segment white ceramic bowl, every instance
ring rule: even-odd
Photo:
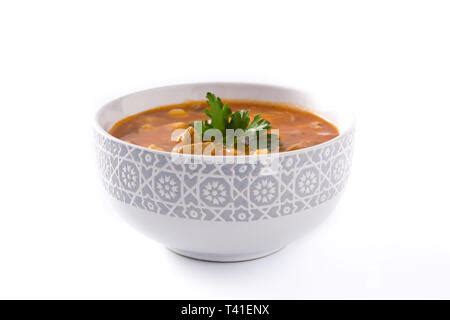
[[[240,261],[262,257],[277,251],[300,236],[313,229],[331,213],[336,204],[348,177],[351,159],[353,134],[353,118],[341,112],[328,112],[316,108],[300,91],[276,86],[239,83],[200,83],[170,86],[152,89],[125,96],[109,103],[98,111],[95,121],[96,143],[101,176],[105,187],[120,214],[129,224],[178,253],[193,258],[215,261]],[[202,100],[208,90],[223,98],[246,99],[285,102],[306,107],[334,123],[340,131],[339,136],[327,142],[308,148],[278,154],[259,159],[254,156],[228,157],[233,163],[217,163],[217,157],[206,157],[187,155],[174,156],[170,153],[151,150],[124,142],[111,136],[107,131],[118,120],[153,107],[182,102],[186,100]]]

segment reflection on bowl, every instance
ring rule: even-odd
[[[100,170],[103,183],[119,213],[131,225],[180,254],[199,259],[215,261],[240,261],[261,257],[277,251],[300,236],[311,230],[326,218],[333,210],[343,189],[349,173],[352,149],[353,133],[352,118],[340,112],[326,112],[312,107],[303,94],[295,90],[274,86],[234,83],[202,83],[163,87],[135,93],[116,100],[103,107],[97,114],[95,124],[95,136]],[[184,154],[174,157],[171,153],[148,149],[119,140],[110,135],[107,131],[118,120],[153,107],[202,98],[206,91],[213,91],[225,98],[258,100],[284,102],[307,107],[334,123],[340,131],[339,136],[327,142],[315,146],[265,157],[248,156],[228,157],[227,161],[210,161],[212,157],[204,157]]]

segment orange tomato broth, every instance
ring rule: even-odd
[[[156,107],[125,118],[117,122],[109,131],[111,135],[124,141],[147,148],[171,152],[178,142],[170,140],[174,129],[186,128],[195,121],[208,119],[203,110],[208,107],[206,101],[187,101],[182,103]],[[280,152],[305,148],[325,142],[338,136],[339,132],[336,126],[318,115],[290,104],[260,101],[240,100],[232,100],[222,99],[234,111],[243,109],[249,110],[251,119],[257,114],[261,114],[262,117],[270,122],[273,129],[278,129],[280,138]]]

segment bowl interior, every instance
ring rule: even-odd
[[[341,135],[352,126],[353,119],[350,113],[340,110],[334,110],[331,108],[322,108],[303,92],[293,89],[277,86],[259,84],[241,83],[196,83],[194,84],[185,84],[161,87],[138,92],[117,99],[109,103],[99,110],[96,117],[96,124],[106,132],[118,121],[128,116],[156,107],[164,105],[179,103],[189,100],[204,100],[206,92],[210,91],[225,99],[242,99],[257,100],[288,103],[313,112],[328,120],[337,126]]]

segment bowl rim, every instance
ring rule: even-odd
[[[197,158],[213,161],[219,158],[229,158],[238,160],[251,159],[261,159],[273,157],[280,157],[291,156],[307,152],[324,147],[335,142],[347,134],[355,130],[355,117],[354,112],[347,111],[349,123],[343,131],[338,127],[339,133],[337,136],[329,140],[315,145],[300,149],[289,151],[278,152],[273,154],[251,155],[219,156],[196,154],[186,154],[176,153],[169,151],[154,150],[130,143],[113,136],[99,124],[99,119],[102,113],[111,105],[115,102],[130,96],[141,93],[153,90],[157,90],[167,88],[171,88],[175,89],[181,87],[186,87],[194,85],[214,85],[243,86],[241,85],[264,87],[274,89],[286,90],[290,91],[301,92],[300,90],[294,87],[253,82],[220,82],[222,81],[216,82],[195,82],[175,84],[159,86],[133,92],[117,98],[110,101],[98,109],[95,113],[93,126],[95,131],[113,141],[142,150],[166,156],[174,156],[178,158],[190,159]],[[314,112],[314,108],[306,109],[311,112]]]

